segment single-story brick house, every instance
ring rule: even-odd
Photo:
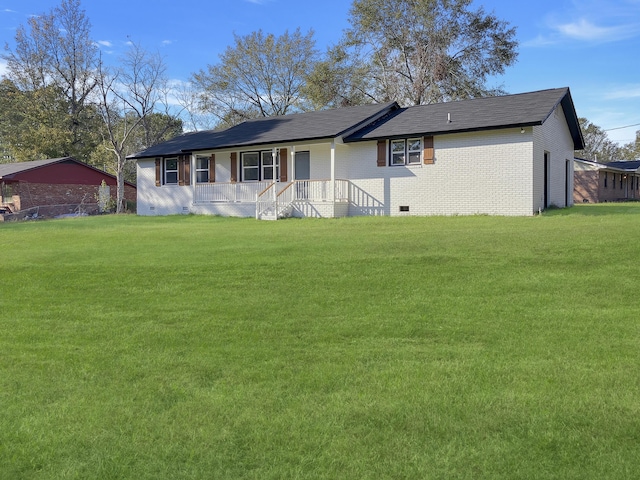
[[[574,203],[595,203],[624,201],[640,199],[640,160],[632,161],[621,161],[602,163],[578,158],[574,158]]]
[[[334,217],[360,215],[533,215],[550,206],[564,207],[573,203],[573,150],[583,148],[583,139],[569,88],[560,88],[527,93],[402,108],[395,102],[250,120],[225,130],[187,133],[131,156],[137,161],[138,215],[189,213],[276,218],[283,216]]]
[[[99,188],[103,181],[109,186],[111,196],[116,197],[116,177],[72,157],[59,158],[6,164],[0,164],[0,192],[2,196],[0,206],[5,213],[27,212],[41,216],[52,216],[70,213],[96,213],[98,209],[96,197]],[[136,186],[126,182],[125,187],[125,198],[130,201],[136,201]]]

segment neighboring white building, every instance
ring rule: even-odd
[[[363,215],[533,215],[550,206],[564,207],[573,204],[573,151],[583,148],[583,139],[569,89],[563,88],[528,93],[404,108],[392,103],[313,112],[248,121],[226,130],[188,133],[131,156],[137,161],[138,215],[155,215],[191,213],[272,218],[287,216],[333,217]]]

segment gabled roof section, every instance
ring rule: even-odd
[[[50,159],[4,164],[0,164],[0,178],[4,178],[7,177],[30,170],[41,167],[70,160],[75,161],[72,157],[62,157],[60,158]]]
[[[576,150],[582,149],[584,145],[581,131],[569,89],[565,87],[520,94],[480,98],[453,102],[417,106],[399,109],[390,113],[387,117],[367,126],[344,139],[346,143],[409,136],[433,135],[541,125],[553,112],[558,105],[562,105],[564,113]]]
[[[197,151],[263,145],[297,141],[307,141],[339,137],[365,125],[399,107],[395,101],[380,105],[376,104],[279,116],[246,121],[228,129],[220,131],[204,131],[187,133],[132,155],[128,158],[144,158],[182,154]]]
[[[18,162],[6,164],[0,164],[0,179],[11,180],[15,175],[40,168],[59,163],[73,163],[85,168],[90,169],[111,178],[116,179],[116,176],[102,170],[93,166],[78,160],[73,157],[62,157],[59,158],[22,162]],[[130,185],[135,187],[135,185],[129,182],[125,181],[125,184]]]

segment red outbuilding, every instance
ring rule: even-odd
[[[21,213],[25,215],[49,217],[64,214],[82,213],[93,214],[100,210],[98,203],[100,186],[104,183],[108,188],[108,195],[114,199],[116,195],[116,177],[71,157],[6,164],[0,164],[0,210],[4,213]],[[125,200],[132,202],[136,201],[136,186],[126,182],[125,187]],[[103,195],[107,192],[104,187]]]

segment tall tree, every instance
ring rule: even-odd
[[[64,155],[72,155],[84,160],[95,146],[96,137],[91,134],[94,126],[95,113],[91,108],[89,98],[96,86],[95,70],[98,50],[90,35],[91,26],[89,21],[81,7],[80,0],[62,0],[60,5],[42,15],[30,17],[26,26],[19,26],[15,36],[16,50],[12,51],[6,44],[5,53],[2,57],[7,63],[7,78],[12,81],[18,90],[28,95],[42,96],[42,92],[55,91],[59,102],[64,100],[66,114],[56,117],[54,127],[44,122],[39,127],[45,135],[48,128],[53,128],[53,133],[59,129],[69,130],[70,134],[70,141],[64,143]],[[41,109],[46,110],[51,106],[43,102]],[[50,117],[50,112],[42,111],[41,116]]]
[[[4,78],[0,83],[0,136],[5,147],[12,157],[20,161],[35,160],[45,158],[55,158],[65,156],[71,148],[72,143],[71,132],[66,128],[69,117],[67,103],[61,91],[52,85],[29,91],[20,90],[13,82]]]
[[[625,160],[640,160],[640,130],[637,130],[635,140],[624,145],[621,149],[620,153],[620,157]]]
[[[303,35],[299,28],[293,33],[286,32],[278,38],[272,34],[264,34],[261,30],[245,36],[234,35],[234,45],[227,48],[220,58],[220,62],[192,75],[192,81],[202,92],[202,107],[216,116],[220,121],[221,126],[229,126],[251,118],[282,115],[304,108],[304,101],[301,94],[301,88],[316,59],[315,43],[312,30]]]
[[[580,117],[579,122],[583,135],[585,147],[583,150],[575,151],[575,156],[589,160],[594,160],[600,162],[608,162],[620,159],[620,147],[614,142],[610,140],[606,132],[600,127],[594,124],[584,117]]]
[[[487,14],[482,7],[475,10],[471,8],[472,0],[354,0],[350,12],[350,25],[339,45],[333,49],[327,63],[320,63],[317,68],[327,71],[324,75],[316,70],[309,80],[317,95],[312,98],[315,104],[336,105],[342,103],[353,103],[353,99],[344,96],[342,92],[369,99],[379,102],[394,100],[403,105],[415,105],[504,93],[499,89],[487,85],[492,76],[504,73],[505,68],[515,63],[517,57],[515,29],[492,14]],[[317,83],[333,79],[342,82],[342,88],[333,90]]]
[[[103,121],[103,148],[112,154],[110,163],[117,177],[117,213],[123,212],[125,207],[124,198],[124,183],[128,165],[127,156],[138,150],[146,148],[177,134],[182,132],[182,123],[177,119],[178,115],[173,113],[167,95],[166,66],[159,54],[151,54],[139,45],[133,43],[117,69],[99,65],[98,88],[99,97],[98,108]]]

